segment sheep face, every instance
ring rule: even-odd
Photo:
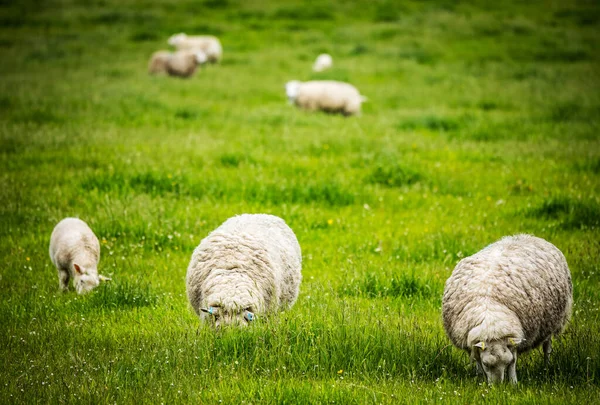
[[[295,81],[291,81],[287,82],[285,87],[287,96],[290,103],[293,103],[296,99],[298,95],[301,82],[294,80]]]
[[[480,342],[474,345],[471,350],[471,355],[473,359],[477,364],[477,369],[485,375],[489,384],[503,383],[505,376],[508,372],[508,380],[512,383],[516,383],[516,364],[517,356],[516,347],[518,343],[517,339],[509,338],[499,340],[490,342]]]
[[[211,325],[218,329],[222,327],[234,326],[243,328],[246,327],[256,319],[251,307],[244,308],[240,307],[231,310],[218,306],[211,306],[207,308],[201,308],[201,311],[208,314],[203,318],[208,320]]]
[[[198,51],[194,53],[196,61],[196,63],[200,65],[206,63],[208,59],[206,53],[205,53],[201,51]]]
[[[186,39],[187,35],[183,33],[178,33],[180,34],[175,34],[170,37],[168,41],[168,44],[171,46],[176,46],[184,40]]]
[[[77,264],[73,264],[74,283],[76,291],[79,295],[84,294],[92,290],[98,286],[101,281],[109,281],[112,279],[102,275],[98,275],[97,271],[95,267],[86,268],[81,266]]]
[[[98,286],[100,282],[100,278],[97,273],[96,269],[88,269],[77,264],[73,264],[74,274],[74,281],[76,292],[79,294],[84,294],[92,290]]]

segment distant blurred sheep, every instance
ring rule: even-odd
[[[295,81],[286,82],[286,91],[289,101],[301,108],[311,111],[321,110],[326,112],[335,113],[340,113],[344,115],[359,115],[361,112],[361,104],[367,100],[366,97],[361,96],[358,90],[350,84],[336,81],[311,81],[305,82]]]
[[[100,257],[100,244],[94,233],[84,221],[76,218],[65,218],[57,224],[51,235],[49,251],[50,257],[58,272],[59,288],[64,291],[68,290],[69,279],[73,278],[73,283],[78,294],[83,294],[90,291],[99,285],[100,280],[111,280],[97,273],[97,267]]]
[[[332,57],[328,54],[320,54],[317,58],[313,66],[313,71],[316,72],[321,72],[328,69],[332,67],[333,63]]]
[[[517,354],[528,351],[542,344],[547,362],[551,351],[551,338],[561,332],[570,317],[573,302],[571,275],[565,258],[559,249],[543,239],[527,235],[517,235],[503,238],[475,254],[460,261],[445,285],[442,306],[444,327],[448,336],[454,345],[469,352],[480,373],[485,374],[490,383],[502,382],[506,371],[510,382],[517,383],[516,368]]]
[[[301,250],[294,233],[280,217],[262,214],[244,214],[229,219],[203,239],[193,254],[187,270],[186,282],[188,298],[194,310],[201,320],[209,321],[214,326],[228,325],[245,326],[253,320],[255,315],[280,310],[291,307],[297,299],[301,277]]]
[[[173,46],[178,50],[202,51],[206,54],[208,62],[217,63],[221,61],[223,52],[221,44],[218,38],[214,36],[205,35],[199,36],[189,36],[184,33],[180,33],[171,36],[168,41],[169,45]]]
[[[203,51],[178,51],[169,56],[166,62],[166,71],[171,76],[186,78],[191,76],[195,73],[197,66],[206,62],[207,58]]]
[[[167,74],[167,63],[172,54],[170,51],[161,50],[156,52],[152,54],[148,66],[148,70],[149,74],[158,74],[162,73]]]

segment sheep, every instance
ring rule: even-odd
[[[229,219],[203,239],[193,253],[186,275],[186,286],[189,302],[201,321],[206,322],[217,328],[228,325],[243,327],[248,325],[258,315],[270,313],[292,307],[297,298],[302,277],[301,272],[301,249],[294,233],[280,217],[264,214],[243,214]]]
[[[166,71],[171,76],[186,78],[194,74],[198,65],[206,62],[206,55],[201,51],[178,51],[171,55],[166,62]]]
[[[194,36],[189,36],[184,33],[180,33],[171,36],[168,41],[169,45],[173,46],[178,50],[201,50],[206,54],[208,62],[217,63],[221,61],[222,57],[222,45],[217,37],[208,35]]]
[[[295,104],[301,108],[311,111],[320,110],[332,113],[340,113],[347,116],[356,114],[359,115],[361,111],[361,104],[366,101],[365,97],[361,96],[358,90],[350,84],[336,81],[309,81],[305,82],[295,81],[290,81],[286,83],[286,92],[290,103]]]
[[[551,350],[551,339],[563,330],[570,317],[573,302],[571,276],[565,257],[558,248],[541,238],[523,234],[503,238],[475,254],[460,261],[445,285],[442,307],[443,322],[446,333],[454,345],[469,352],[479,374],[484,374],[490,384],[504,381],[505,370],[511,383],[517,384],[516,367],[517,355],[542,345],[547,364]]]
[[[152,54],[148,66],[148,74],[154,74],[167,73],[167,63],[170,58],[172,53],[168,51],[161,50],[156,52]]]
[[[320,54],[317,58],[313,66],[313,71],[316,72],[321,72],[328,69],[332,67],[333,63],[332,57],[328,54]]]
[[[106,281],[111,279],[98,274],[97,267],[100,257],[100,244],[94,233],[84,221],[76,218],[65,218],[56,225],[51,235],[49,251],[50,257],[58,272],[60,291],[67,291],[70,278],[73,278],[73,284],[78,294],[84,294],[98,286],[100,281]]]

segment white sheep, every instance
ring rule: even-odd
[[[195,72],[198,65],[205,63],[207,59],[203,51],[178,51],[169,56],[166,62],[166,71],[171,76],[186,78],[192,76]]]
[[[328,69],[332,67],[333,63],[332,57],[328,54],[320,54],[317,58],[313,66],[313,71],[316,72],[321,72]]]
[[[528,235],[507,236],[488,246],[479,252],[460,261],[445,285],[442,307],[444,327],[448,336],[454,345],[467,351],[477,366],[478,373],[484,373],[490,383],[503,382],[506,369],[509,382],[517,383],[516,368],[517,354],[528,351],[542,344],[547,363],[551,349],[551,338],[562,331],[570,317],[573,299],[571,275],[565,258],[559,249],[543,239]]]
[[[286,93],[290,102],[301,108],[311,111],[321,110],[326,112],[335,113],[340,113],[347,116],[360,114],[361,110],[361,104],[366,101],[365,97],[361,96],[358,90],[350,84],[336,81],[309,81],[305,82],[295,81],[286,82]]]
[[[214,36],[207,35],[193,36],[189,36],[184,33],[180,33],[171,36],[168,41],[169,45],[173,46],[178,50],[202,51],[206,54],[208,62],[217,63],[222,59],[222,53],[223,53],[221,44],[218,38]]]
[[[57,224],[51,235],[49,251],[51,259],[58,271],[59,287],[62,291],[68,290],[69,279],[73,277],[73,284],[78,294],[83,294],[90,291],[99,285],[100,280],[105,281],[111,279],[98,274],[97,267],[100,257],[100,244],[94,233],[84,221],[76,218],[65,218]]]
[[[297,299],[301,277],[301,250],[294,233],[280,217],[263,214],[244,214],[229,219],[203,239],[193,253],[186,275],[187,295],[192,307],[201,320],[208,321],[216,327],[223,325],[245,326],[257,315],[290,308]]]

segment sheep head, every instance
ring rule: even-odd
[[[232,326],[245,327],[255,320],[256,316],[250,307],[245,308],[239,307],[230,310],[218,305],[200,308],[202,312],[208,314],[204,319],[208,319],[215,328],[219,328],[222,326]]]
[[[473,345],[471,349],[471,356],[476,363],[479,370],[486,376],[488,383],[492,384],[504,382],[505,374],[508,374],[508,378],[511,383],[516,383],[516,373],[517,347],[524,339],[508,337],[501,339],[487,342],[481,341]]]
[[[290,103],[293,103],[296,99],[298,95],[299,90],[301,83],[300,81],[294,80],[295,81],[290,81],[286,83],[285,87],[287,96]]]
[[[194,54],[196,62],[199,65],[201,65],[207,62],[208,59],[206,53],[202,51],[195,51]]]

